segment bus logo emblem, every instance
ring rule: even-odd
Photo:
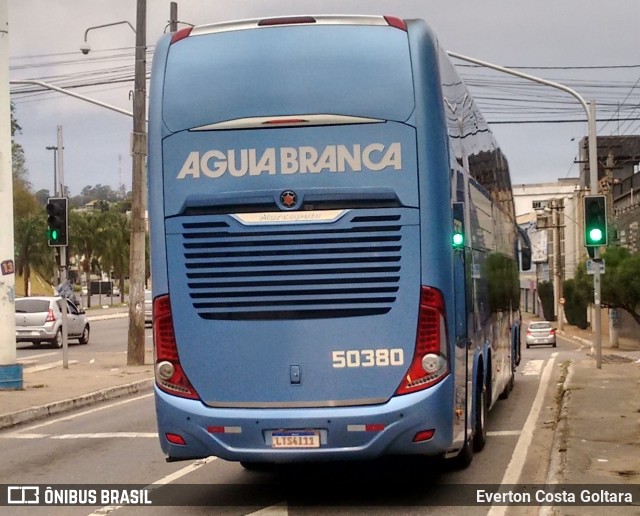
[[[282,193],[280,199],[281,203],[285,208],[289,209],[293,209],[297,205],[298,201],[297,194],[290,190],[289,190]]]

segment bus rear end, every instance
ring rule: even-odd
[[[162,448],[170,460],[214,456],[251,463],[374,457],[388,453],[442,453],[452,446],[454,396],[446,300],[451,294],[448,237],[439,235],[444,224],[450,228],[448,170],[427,170],[417,144],[415,91],[408,32],[403,21],[381,17],[323,18],[265,20],[197,27],[163,38],[157,47],[151,86],[149,174],[157,415]],[[420,205],[424,187],[436,201]]]

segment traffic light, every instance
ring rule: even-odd
[[[68,198],[64,197],[53,197],[48,199],[46,207],[48,227],[47,231],[48,245],[52,247],[63,247],[68,245]]]
[[[452,208],[453,220],[452,243],[452,247],[455,249],[463,249],[465,244],[464,219],[464,204],[459,202],[454,202]]]
[[[607,231],[606,200],[605,195],[591,195],[584,197],[585,245],[588,247],[597,247],[607,245],[608,238]]]

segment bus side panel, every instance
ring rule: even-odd
[[[162,103],[164,76],[166,61],[171,35],[167,34],[159,40],[154,53],[153,68],[151,76],[149,106],[149,123],[147,181],[148,187],[148,213],[150,225],[150,247],[152,283],[154,292],[168,292],[167,278],[164,216],[165,206],[162,141],[163,135],[162,112]]]
[[[456,293],[454,287],[454,256],[451,241],[453,227],[452,204],[455,192],[452,192],[449,140],[443,103],[442,80],[440,73],[439,51],[436,39],[426,24],[421,20],[407,20],[408,34],[414,71],[414,86],[416,101],[416,111],[414,115],[416,127],[422,236],[421,245],[421,284],[438,287],[444,295],[447,313],[447,329],[449,344],[449,353],[455,392],[455,404],[450,407],[449,416],[455,426],[455,440],[452,444],[452,449],[459,449],[467,438],[470,417],[460,417],[470,405],[471,395],[469,387],[471,362],[468,358],[466,324],[456,324]],[[466,305],[466,291],[458,294]]]

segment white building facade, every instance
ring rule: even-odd
[[[554,183],[527,184],[513,185],[513,190],[516,216],[519,224],[528,232],[532,242],[532,254],[533,266],[530,272],[521,272],[521,307],[525,311],[542,315],[536,291],[537,283],[543,281],[551,281],[554,285],[556,315],[562,292],[562,281],[574,277],[578,265],[585,255],[582,231],[583,224],[582,203],[583,190],[581,190],[579,178],[566,178]]]

